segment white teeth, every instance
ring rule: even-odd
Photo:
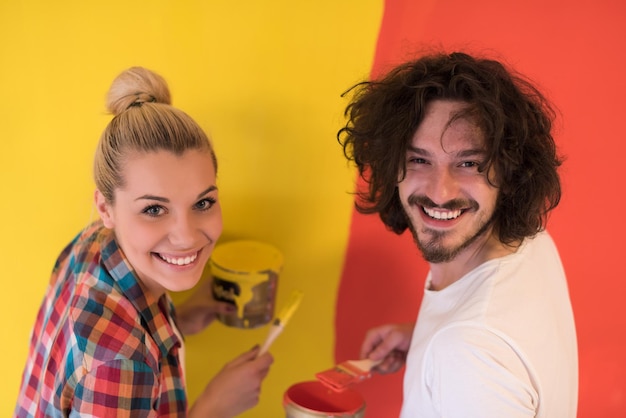
[[[423,208],[426,214],[435,219],[444,220],[449,220],[457,218],[461,214],[461,210],[449,211],[435,210],[424,207],[425,208]]]
[[[192,255],[194,256],[180,257],[167,257],[169,256],[159,255],[162,259],[170,264],[178,265],[182,266],[183,265],[187,265],[193,262],[197,258],[197,254]]]

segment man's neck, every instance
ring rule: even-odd
[[[503,244],[493,233],[486,239],[475,243],[461,252],[452,261],[441,263],[430,263],[431,277],[430,286],[430,290],[439,291],[449,286],[462,278],[468,273],[487,261],[506,256],[517,251],[520,243],[509,245]]]

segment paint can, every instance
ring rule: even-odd
[[[217,319],[227,326],[247,329],[262,326],[273,320],[278,280],[283,264],[283,255],[278,249],[266,243],[252,240],[237,240],[218,245],[214,250],[209,261],[209,269],[213,279],[212,291],[215,299],[234,304],[237,308],[234,313],[226,315],[219,314]]]
[[[365,415],[366,405],[362,396],[356,391],[349,389],[339,392],[334,391],[326,387],[318,381],[307,381],[294,384],[288,388],[283,397],[283,406],[286,414],[286,418],[334,418],[338,417],[345,418],[363,418]]]

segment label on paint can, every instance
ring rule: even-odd
[[[227,315],[218,315],[218,319],[226,325],[241,328],[254,328],[265,325],[273,319],[278,280],[283,262],[283,257],[280,251],[271,245],[257,241],[244,240],[229,242],[216,247],[209,262],[210,272],[213,277],[213,295],[215,299],[234,304],[237,308],[235,313]]]

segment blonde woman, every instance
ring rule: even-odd
[[[204,267],[222,231],[222,218],[216,182],[217,160],[207,136],[194,120],[171,104],[168,86],[162,77],[144,68],[133,67],[119,75],[112,84],[107,99],[107,107],[114,116],[103,133],[95,155],[94,174],[96,186],[95,204],[101,219],[86,227],[62,252],[57,261],[34,327],[15,414],[21,416],[148,416],[233,417],[257,404],[261,384],[274,360],[270,354],[258,355],[258,347],[242,354],[228,364],[217,374],[192,406],[187,405],[184,371],[184,335],[202,331],[219,313],[230,310],[229,305],[212,300],[208,287],[202,286],[176,311],[167,292],[191,289],[199,282]]]

